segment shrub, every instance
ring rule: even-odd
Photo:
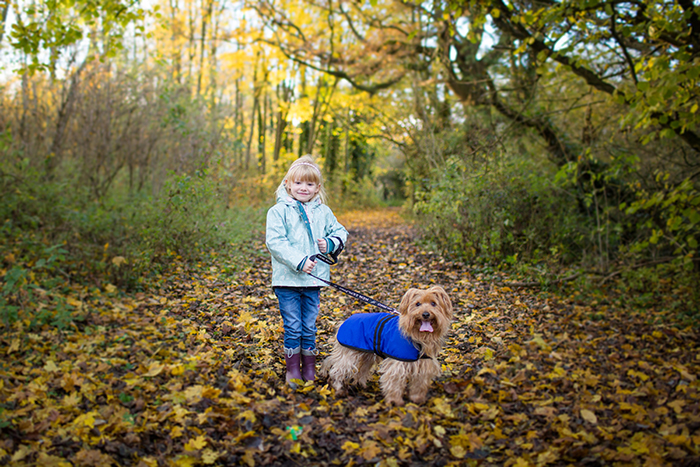
[[[470,167],[461,159],[453,157],[448,160],[444,168],[434,171],[432,178],[425,188],[416,192],[415,212],[424,219],[426,235],[444,251],[466,259],[497,263],[518,258],[538,260],[546,256],[566,254],[580,248],[583,240],[580,221],[571,205],[562,201],[566,196],[547,182],[547,178],[537,173],[534,166],[525,162],[505,162],[475,169]]]
[[[82,307],[66,298],[75,287],[129,290],[147,288],[149,278],[165,270],[176,260],[193,262],[212,253],[236,255],[243,251],[262,223],[262,213],[241,208],[235,210],[227,209],[216,184],[203,173],[192,175],[172,175],[158,195],[114,191],[110,196],[102,200],[91,200],[83,188],[72,185],[68,176],[46,180],[30,169],[12,173],[13,168],[5,166],[0,172],[0,191],[3,195],[3,202],[0,206],[0,275],[2,282],[0,293],[0,317],[6,324],[24,318],[37,326],[44,324],[63,326],[80,317]]]

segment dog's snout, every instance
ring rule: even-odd
[[[426,320],[430,319],[431,316],[429,312],[423,312],[422,315],[423,319]]]

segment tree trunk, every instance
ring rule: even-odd
[[[260,57],[259,51],[256,55],[256,59],[254,67],[253,84],[254,85],[253,94],[254,101],[251,116],[251,126],[247,144],[246,153],[244,164],[244,168],[247,172],[250,166],[250,162],[252,143],[255,127],[255,121],[257,116],[259,103],[259,87],[257,77],[257,73],[258,61]]]
[[[62,145],[68,123],[71,117],[74,104],[80,83],[80,77],[87,64],[87,58],[76,70],[71,77],[69,87],[58,111],[56,122],[56,128],[49,152],[49,157],[45,169],[45,175],[48,179],[52,178],[54,170],[60,159]]]
[[[266,156],[265,152],[266,134],[267,124],[266,126],[267,103],[266,97],[264,94],[260,97],[262,100],[262,104],[258,104],[258,143],[259,165],[260,174],[265,174],[266,170]]]
[[[277,121],[275,127],[275,138],[273,156],[273,161],[277,162],[279,160],[279,156],[284,143],[285,133],[287,123],[286,119],[289,107],[289,97],[291,89],[283,83],[277,85],[277,103],[278,101]]]
[[[0,27],[0,45],[2,45],[2,41],[4,37],[5,26],[7,19],[8,14],[10,7],[10,2],[6,0],[1,7],[0,5],[0,13],[2,16]]]

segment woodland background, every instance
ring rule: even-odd
[[[0,321],[8,354],[34,331],[78,329],[85,325],[87,301],[149,293],[177,263],[202,272],[219,263],[221,278],[243,273],[253,260],[266,254],[259,244],[266,211],[289,164],[301,154],[313,153],[323,170],[331,207],[337,212],[396,206],[417,229],[420,244],[489,281],[496,281],[556,294],[578,293],[597,297],[614,290],[616,300],[655,323],[695,329],[700,313],[698,230],[700,223],[700,6],[692,0],[448,1],[338,0],[298,1],[154,0],[147,2],[115,0],[3,1],[0,5],[0,196]],[[0,429],[14,426],[0,418]]]

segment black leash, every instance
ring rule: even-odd
[[[322,279],[311,273],[306,273],[316,279],[348,295],[384,310],[393,314],[399,315],[398,310],[360,293],[344,287],[338,284]],[[338,257],[344,247],[343,241],[334,236],[340,243],[338,249],[328,255],[324,254],[315,254],[307,258],[312,261],[317,259],[329,265],[334,265],[338,263]],[[303,221],[306,226],[312,246],[315,242],[308,217],[302,203],[297,200],[298,209]]]
[[[347,288],[335,283],[322,279],[311,273],[306,273],[318,280],[328,285],[333,287],[342,292],[357,299],[377,307],[390,313],[398,315],[400,314],[397,309],[384,304],[372,298],[355,291]],[[337,256],[340,252],[339,250],[335,255],[331,254],[332,259],[329,259],[326,255],[320,254],[313,255],[308,259],[313,261],[318,259],[327,264],[332,265],[337,263]]]

